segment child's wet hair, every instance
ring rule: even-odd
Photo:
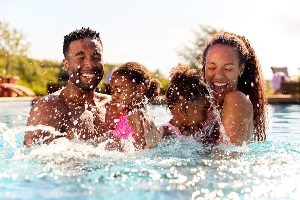
[[[141,84],[145,85],[147,89],[146,90],[145,96],[147,97],[149,102],[153,101],[154,99],[160,95],[160,91],[161,83],[156,79],[151,78],[151,74],[150,73],[145,66],[137,62],[127,62],[114,70],[113,75],[117,75],[124,76],[137,84]]]
[[[201,79],[200,73],[195,69],[191,69],[189,66],[185,65],[178,65],[177,67],[172,70],[170,77],[171,78],[169,86],[166,93],[167,106],[170,109],[174,107],[176,103],[180,102],[183,99],[190,101],[188,100],[195,100],[201,98],[208,98],[209,96],[210,95],[205,83],[202,82]]]

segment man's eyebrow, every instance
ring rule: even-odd
[[[82,51],[80,51],[76,53],[75,56],[83,55],[86,54]]]

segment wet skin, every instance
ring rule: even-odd
[[[183,136],[194,136],[200,131],[202,123],[205,121],[206,117],[206,113],[210,105],[209,101],[204,97],[200,97],[196,99],[188,101],[184,99],[179,102],[178,101],[172,109],[171,108],[172,117],[170,121],[170,123],[178,128]],[[176,136],[176,134],[166,126],[167,127],[163,127],[162,136],[164,138],[172,137]]]
[[[215,44],[208,49],[205,66],[205,79],[210,86],[214,93],[215,101],[221,111],[221,119],[227,136],[231,143],[237,145],[241,145],[245,142],[250,141],[253,134],[253,107],[249,99],[241,92],[237,90],[237,87],[239,75],[243,73],[244,66],[239,63],[238,55],[234,48],[230,46],[221,44]],[[224,142],[221,136],[220,142]]]
[[[28,119],[27,126],[35,126],[40,125],[52,127],[56,130],[57,136],[53,134],[53,131],[42,130],[30,131],[26,132],[24,138],[24,144],[27,146],[44,143],[48,144],[55,139],[62,136],[72,139],[75,137],[81,140],[90,140],[97,141],[106,135],[104,133],[106,111],[105,104],[110,100],[109,96],[101,94],[95,92],[95,89],[100,82],[103,76],[102,45],[97,41],[90,38],[85,38],[73,41],[72,41],[69,48],[68,54],[64,61],[64,68],[69,74],[69,81],[65,88],[53,94],[46,96],[34,104],[30,112],[30,115]]]
[[[142,84],[137,84],[128,77],[115,74],[111,78],[111,85],[112,99],[110,103],[106,106],[108,111],[106,115],[106,122],[108,129],[114,129],[116,125],[115,119],[119,119],[122,115],[128,115],[128,122],[130,126],[134,129],[135,137],[135,145],[138,149],[151,148],[157,146],[157,140],[159,140],[160,136],[155,126],[154,121],[152,117],[147,111],[145,103],[143,101],[146,89],[146,86]]]

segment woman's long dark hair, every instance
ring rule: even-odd
[[[240,67],[243,63],[245,66],[243,73],[238,79],[237,90],[241,91],[247,96],[248,96],[253,106],[254,116],[254,141],[264,141],[266,138],[266,132],[267,124],[266,120],[267,112],[267,108],[266,87],[262,72],[261,67],[257,58],[254,50],[247,39],[243,36],[240,36],[233,33],[222,32],[216,34],[211,38],[203,48],[202,63],[202,75],[204,78],[205,70],[205,66],[208,49],[212,46],[216,44],[221,44],[230,46],[234,48],[237,53],[239,57],[239,61]]]

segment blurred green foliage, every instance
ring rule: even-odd
[[[15,28],[11,28],[7,22],[0,21],[0,76],[19,76],[20,78],[17,84],[27,87],[35,92],[39,96],[45,96],[47,93],[47,84],[52,83],[63,82],[68,80],[68,73],[62,69],[63,65],[62,61],[40,60],[35,59],[27,57],[27,51],[30,45],[27,41],[23,33]],[[106,86],[110,81],[106,78],[110,71],[112,71],[114,67],[119,66],[119,64],[105,64],[104,69],[104,77],[99,85],[100,92],[105,92]],[[167,87],[169,81],[163,77],[159,71],[155,71],[152,76],[158,78],[162,82],[162,86],[161,90],[163,94]]]
[[[1,72],[4,76],[10,73],[10,68],[12,64],[12,63],[17,57],[26,55],[28,50],[29,44],[26,40],[25,35],[20,31],[15,28],[11,28],[8,22],[0,21],[0,54],[1,58],[4,58],[1,62],[2,69]]]
[[[187,64],[192,68],[200,69],[202,67],[200,61],[202,54],[203,50],[202,49],[210,37],[214,34],[218,32],[222,32],[224,30],[218,30],[210,26],[205,26],[199,25],[198,30],[193,30],[193,34],[195,35],[195,39],[193,40],[191,44],[184,45],[182,49],[177,52],[178,56],[182,58],[184,62],[183,64]]]
[[[68,74],[63,69],[63,64],[62,62],[46,60],[40,60],[29,58],[26,56],[16,56],[11,62],[10,71],[9,76],[19,76],[20,78],[18,84],[29,88],[35,92],[39,96],[45,96],[47,93],[47,83],[55,83],[69,80],[68,79]],[[109,72],[115,67],[120,65],[114,64],[104,64],[104,76],[99,86],[100,92],[105,92],[105,87],[108,80],[106,78]],[[157,78],[162,84],[161,92],[163,95],[169,83],[168,79],[164,78],[162,74],[158,70],[152,73],[152,77]],[[2,70],[5,66],[5,58],[0,56],[0,76],[3,76]]]
[[[47,92],[47,83],[52,82],[57,82],[57,78],[61,67],[62,67],[62,62],[53,61],[45,60],[38,60],[30,58],[26,56],[17,56],[11,60],[10,65],[10,70],[8,76],[19,76],[20,78],[18,84],[29,88],[35,92],[39,96],[44,96]],[[0,77],[4,75],[1,72],[4,70],[1,70],[4,66],[2,65],[4,57],[0,57]]]

